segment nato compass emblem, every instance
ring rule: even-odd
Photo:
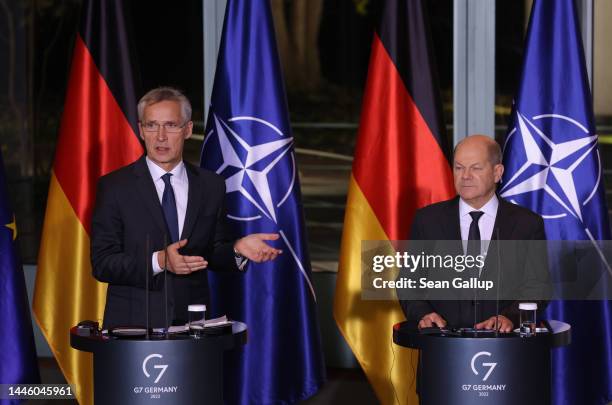
[[[545,193],[538,201],[544,201],[539,212],[545,220],[557,220],[571,216],[580,222],[589,238],[595,240],[583,218],[583,209],[597,193],[601,178],[601,161],[597,147],[597,135],[589,133],[585,125],[570,117],[558,114],[547,114],[537,115],[529,119],[517,109],[516,116],[517,126],[511,130],[506,140],[504,150],[510,141],[516,146],[523,144],[516,155],[523,161],[518,163],[514,172],[501,188],[500,195],[516,204],[518,196],[527,193]],[[553,141],[548,134],[553,133],[557,134],[557,140]],[[596,181],[592,175],[594,166],[598,174]]]
[[[208,166],[224,177],[228,198],[232,203],[228,205],[235,208],[239,212],[229,212],[227,217],[238,222],[271,221],[277,229],[308,285],[314,298],[314,290],[306,271],[288,237],[281,227],[279,211],[293,194],[296,178],[296,167],[293,149],[293,138],[287,136],[278,128],[270,122],[256,117],[244,116],[233,117],[225,121],[213,113],[212,129],[206,134],[203,149],[218,147],[221,153],[208,153],[205,158]],[[238,198],[244,198],[248,203],[238,205]],[[261,143],[254,144],[253,138],[257,138]],[[208,143],[218,143],[214,147]]]

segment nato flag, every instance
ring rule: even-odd
[[[585,240],[597,247],[597,240],[610,240],[610,234],[600,159],[582,43],[573,0],[536,0],[533,5],[527,36],[521,81],[504,147],[504,160],[505,170],[501,191],[503,197],[541,214],[545,221],[546,232],[548,240]],[[547,317],[570,323],[574,332],[572,343],[569,347],[553,351],[553,403],[558,404],[607,404],[612,398],[612,308],[609,301],[588,301],[582,302],[554,301],[548,306]],[[559,271],[562,263],[555,263],[553,258],[553,278]],[[602,268],[607,268],[608,263],[601,263]]]
[[[299,181],[283,83],[279,63],[269,2],[265,0],[248,1],[230,0],[227,5],[202,156],[202,166],[226,177],[227,215],[239,236],[254,233],[279,233],[280,239],[269,242],[284,252],[275,261],[260,264],[250,263],[245,274],[209,274],[213,309],[217,314],[225,312],[232,318],[246,321],[249,329],[249,341],[242,352],[231,357],[226,373],[225,401],[237,404],[280,404],[297,402],[315,394],[324,381],[324,369],[309,258],[306,242]]]
[[[32,326],[23,270],[17,255],[17,250],[15,244],[17,233],[15,218],[9,202],[7,186],[2,158],[0,154],[0,332],[0,384],[32,384],[40,382],[36,353],[34,343]],[[15,400],[0,399],[0,404],[10,404],[20,402]]]

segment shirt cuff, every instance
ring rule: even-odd
[[[157,251],[153,253],[152,258],[152,266],[153,274],[156,275],[164,271],[163,270],[159,265],[158,260],[158,252]]]

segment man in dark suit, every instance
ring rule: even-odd
[[[254,234],[235,240],[228,230],[224,211],[225,183],[221,176],[183,161],[184,142],[192,135],[191,106],[187,98],[175,88],[161,87],[147,93],[138,103],[139,131],[147,153],[135,162],[105,176],[99,180],[92,224],[91,257],[94,277],[108,285],[104,322],[105,327],[124,325],[144,325],[146,320],[146,304],[147,279],[149,290],[149,319],[151,327],[161,327],[170,324],[184,324],[187,319],[187,305],[192,304],[207,304],[209,299],[206,269],[221,271],[243,271],[248,260],[259,262],[273,259],[282,252],[270,246],[263,241],[278,239],[278,234]],[[166,298],[168,302],[168,314],[164,312]]]
[[[501,163],[501,149],[493,139],[483,135],[473,135],[464,139],[455,147],[453,167],[454,183],[458,196],[453,199],[430,205],[417,211],[414,220],[410,237],[414,241],[439,241],[462,240],[454,254],[464,255],[469,249],[468,245],[476,241],[478,254],[484,253],[484,241],[498,240],[521,241],[514,244],[504,245],[499,249],[491,242],[483,267],[477,275],[480,279],[505,280],[507,295],[540,298],[548,291],[548,271],[545,253],[535,251],[537,242],[532,241],[545,240],[544,224],[540,216],[527,209],[508,202],[496,195],[496,185],[501,179],[504,169]],[[474,327],[478,329],[496,329],[509,333],[518,323],[518,302],[517,298],[503,300],[498,303],[492,295],[484,297],[470,292],[456,292],[459,300],[406,300],[403,292],[398,291],[402,308],[408,320],[416,323],[419,328],[432,327]],[[503,264],[501,272],[497,267],[498,260]],[[540,301],[540,310],[545,305],[545,301]]]

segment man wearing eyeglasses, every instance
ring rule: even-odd
[[[147,282],[149,286],[149,326],[156,327],[184,324],[187,318],[187,306],[191,304],[207,304],[209,299],[206,270],[225,271],[243,271],[248,260],[259,262],[273,260],[282,252],[264,241],[278,239],[278,234],[252,234],[236,240],[231,236],[226,223],[224,207],[225,183],[222,177],[183,161],[184,142],[192,135],[191,106],[188,99],[178,90],[166,86],[150,90],[138,103],[139,131],[147,152],[135,162],[101,178],[98,184],[95,208],[92,221],[91,256],[94,277],[108,285],[104,322],[104,328],[122,325],[144,325],[146,320],[146,306]]]

